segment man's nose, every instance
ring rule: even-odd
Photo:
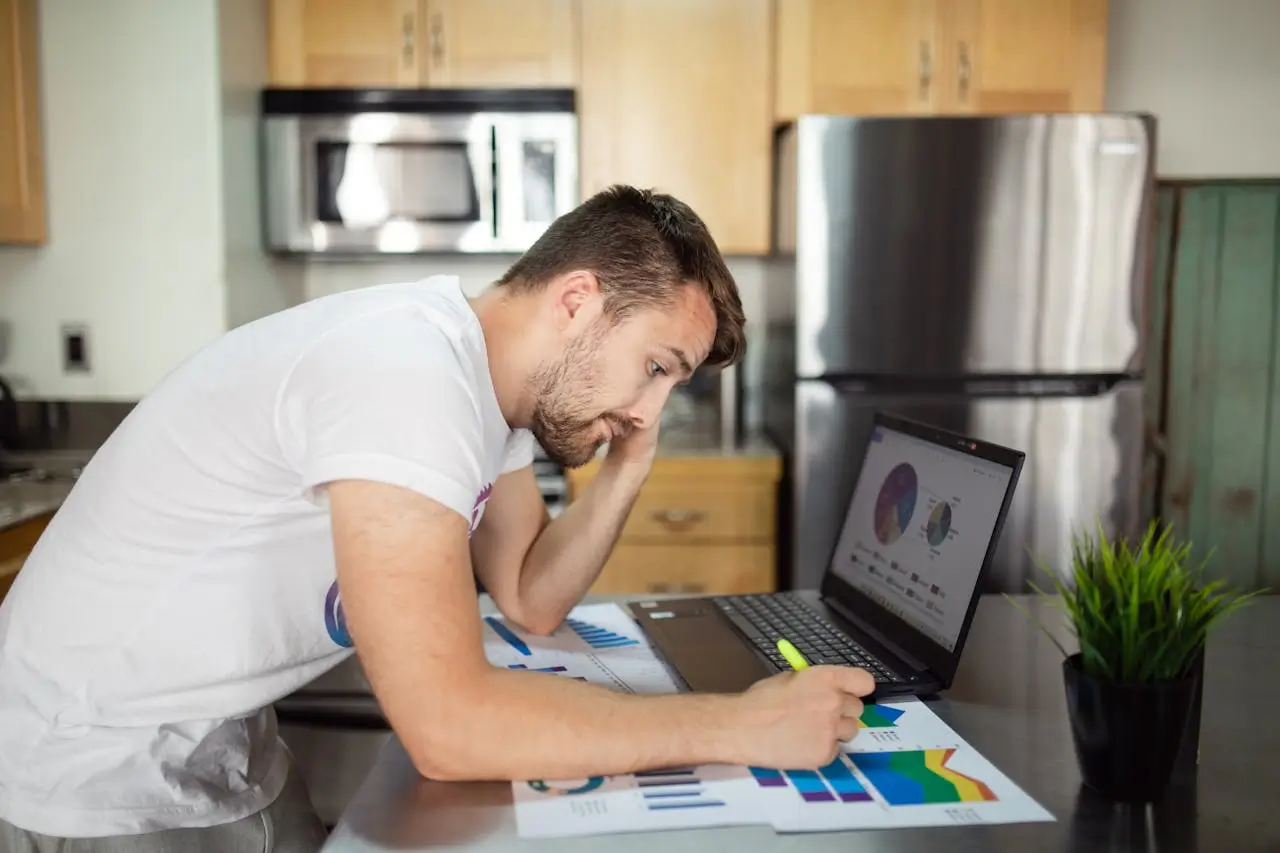
[[[629,409],[627,414],[637,429],[644,429],[654,424],[658,419],[671,390],[666,387],[656,387],[649,390]]]

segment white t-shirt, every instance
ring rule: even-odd
[[[278,795],[287,769],[270,705],[346,659],[353,652],[341,610],[323,484],[342,477],[378,480],[416,490],[478,523],[497,476],[532,463],[534,443],[530,432],[509,430],[495,398],[481,329],[454,277],[363,289],[309,302],[232,331],[185,362],[139,404],[93,458],[31,555],[0,609],[0,819],[49,835],[80,837],[224,823],[261,810]]]

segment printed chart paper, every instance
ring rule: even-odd
[[[603,777],[554,781],[537,780],[513,783],[518,832],[521,838],[545,838],[642,831],[767,823],[767,816],[761,815],[759,788],[747,768],[726,765],[708,765]]]
[[[484,617],[485,629],[484,646],[487,659],[494,665],[519,670],[533,670],[587,681],[624,692],[643,694],[677,693],[677,686],[633,620],[616,604],[578,606],[572,611],[564,624],[549,636],[534,636],[496,615]]]
[[[1052,821],[1053,817],[950,729],[940,718],[915,698],[866,706],[858,736],[845,744],[835,761],[816,771],[749,769],[768,799],[764,807],[774,828],[782,832]]]
[[[1052,816],[968,744],[919,699],[907,698],[865,707],[858,734],[831,764],[816,771],[713,765],[664,769],[643,773],[564,780],[526,780],[512,783],[519,835],[527,839],[763,823],[783,832],[1052,821]],[[585,681],[624,692],[647,694],[676,693],[677,686],[629,614],[614,604],[578,606],[560,628],[547,638],[530,635],[499,617],[486,617],[485,651],[492,665]]]

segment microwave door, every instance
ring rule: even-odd
[[[314,251],[404,253],[431,251],[492,251],[494,243],[493,124],[472,116],[433,116],[390,114],[366,114],[316,124],[309,147],[314,163],[313,196],[307,203],[314,216],[311,225]]]
[[[568,113],[542,114],[496,115],[494,126],[497,183],[495,197],[497,213],[496,236],[501,248],[508,251],[525,251],[535,242],[555,219],[573,209],[578,203],[577,117]]]

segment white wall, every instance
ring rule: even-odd
[[[266,32],[269,0],[219,0],[219,77],[221,85],[221,161],[227,325],[233,327],[301,302],[304,298],[304,270],[296,265],[276,264],[262,251],[258,129],[259,92],[268,83],[268,54]]]
[[[1280,176],[1280,0],[1111,0],[1107,105],[1110,109],[1151,111],[1159,120],[1158,173],[1165,178]]]
[[[41,0],[40,7],[41,86],[50,220],[50,244],[40,248],[0,247],[0,316],[8,321],[8,347],[0,358],[0,373],[11,380],[18,395],[80,399],[137,399],[195,346],[216,336],[224,328],[225,292],[223,277],[217,62],[217,24],[214,0]],[[88,374],[63,374],[59,328],[64,321],[87,324],[92,371]]]

